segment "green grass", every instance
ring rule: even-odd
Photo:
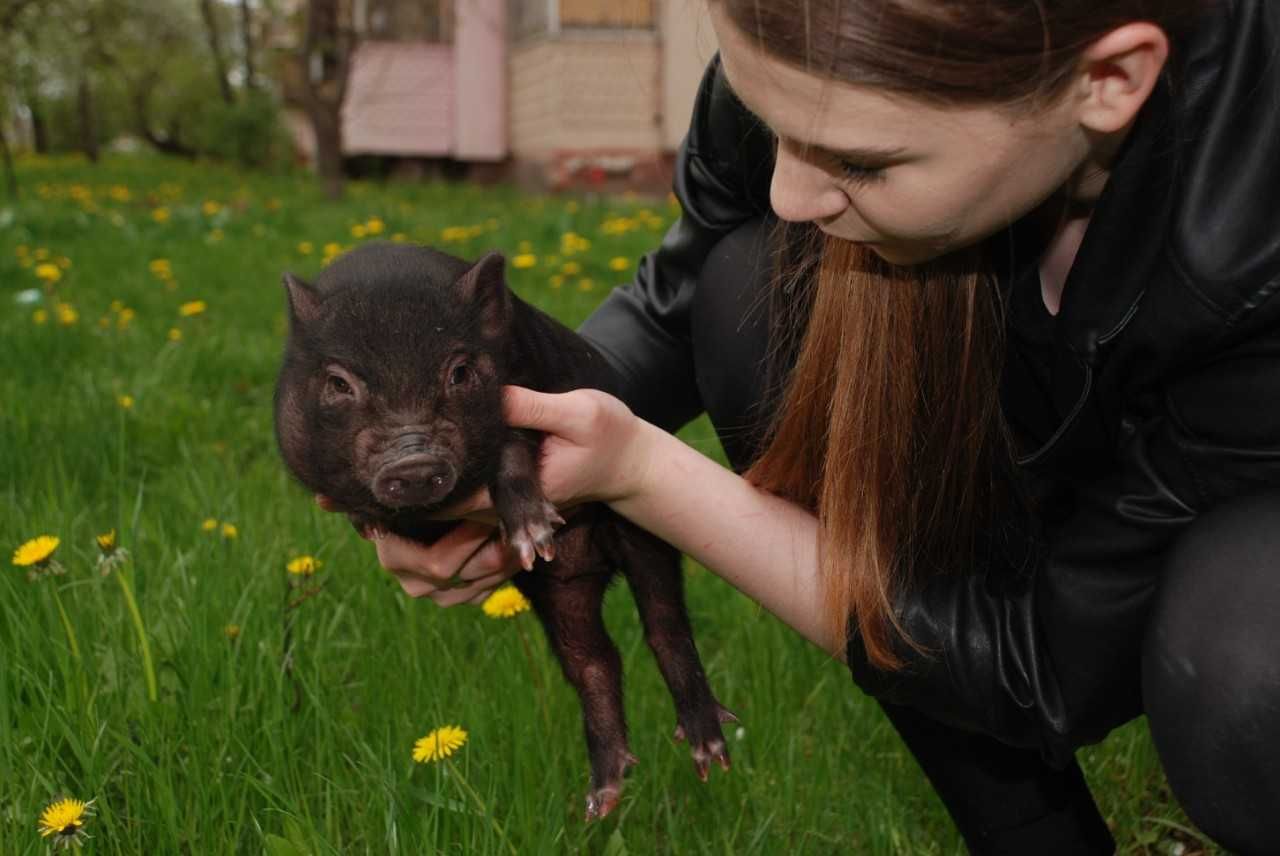
[[[729,731],[734,770],[699,784],[685,748],[672,742],[673,711],[623,585],[607,601],[607,621],[624,656],[632,747],[641,759],[615,815],[593,826],[581,820],[587,771],[577,700],[561,678],[531,615],[495,622],[469,606],[445,610],[406,597],[344,520],[321,512],[286,475],[274,449],[270,401],[285,325],[281,272],[317,273],[325,243],[352,244],[352,226],[380,217],[385,238],[397,233],[473,258],[488,248],[537,255],[536,267],[508,271],[520,294],[574,326],[629,272],[609,269],[611,258],[633,260],[656,243],[676,211],[666,202],[540,198],[501,188],[354,185],[344,203],[327,204],[307,177],[267,177],[153,159],[115,159],[95,168],[74,160],[21,160],[22,201],[0,203],[0,550],[0,854],[43,853],[35,819],[58,794],[96,800],[88,852],[104,854],[669,853],[958,854],[964,850],[941,805],[875,703],[856,689],[846,672],[703,569],[690,568],[687,587],[700,650],[717,697],[743,717],[742,732]],[[1079,755],[1124,853],[1163,853],[1175,838],[1202,850],[1167,789],[1144,722],[1137,721]],[[62,538],[56,555],[68,573],[31,583],[7,558],[20,543],[46,532]],[[440,724],[461,724],[471,736],[449,764],[414,765],[409,754],[414,740]],[[110,578],[97,574],[95,536],[114,527],[131,559]],[[291,585],[284,564],[301,553],[324,562],[310,597]],[[36,254],[71,262],[35,305],[14,299],[39,286]],[[698,421],[681,435],[708,454],[721,456],[707,423]],[[125,590],[135,595],[150,661],[144,656]],[[201,529],[207,517],[238,527],[235,539]],[[442,229],[474,225],[470,239],[442,244]],[[566,256],[562,234],[584,235],[591,247]],[[571,260],[582,267],[554,288],[550,277]],[[171,263],[169,285],[148,267],[157,258]],[[180,305],[205,300],[205,312],[182,318]],[[59,323],[58,301],[75,309],[75,323]]]

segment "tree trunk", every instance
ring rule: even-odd
[[[10,149],[3,127],[0,125],[0,156],[2,156],[5,173],[5,183],[10,197],[16,201],[19,196],[19,189]]]
[[[81,141],[81,149],[91,163],[97,163],[100,156],[99,142],[97,136],[96,117],[88,70],[82,70],[77,89],[77,111]]]
[[[255,78],[254,45],[252,27],[252,19],[249,0],[239,0],[241,34],[244,54],[245,80],[245,87],[250,90],[255,89]]]
[[[138,133],[145,141],[159,152],[194,160],[197,153],[193,148],[187,146],[181,142],[177,117],[172,118],[166,137],[162,137],[153,130],[149,112],[151,87],[154,83],[154,78],[150,76],[135,83],[127,82],[134,108],[134,125]]]
[[[221,94],[225,103],[229,105],[234,104],[234,94],[229,83],[225,62],[223,56],[215,11],[212,0],[200,0],[200,8],[205,27],[207,39],[212,56]]]
[[[348,19],[351,10],[337,0],[308,0],[306,34],[298,60],[301,64],[304,90],[303,101],[314,131],[316,146],[316,168],[329,199],[339,199],[343,193],[343,181],[341,111],[349,78],[351,58],[356,46],[356,37]]]
[[[331,110],[327,104],[313,105],[310,117],[315,135],[316,149],[316,168],[327,197],[333,200],[342,198],[344,191],[344,178],[342,156],[342,142],[340,114],[335,110]]]

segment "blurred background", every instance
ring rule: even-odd
[[[702,4],[691,0],[0,0],[0,138],[7,186],[14,192],[13,152],[79,152],[94,162],[105,152],[150,150],[187,159],[210,158],[268,170],[304,165],[316,172],[330,195],[339,196],[345,176],[439,177],[518,182],[525,187],[666,190],[673,153],[683,136],[700,73],[716,47]]]

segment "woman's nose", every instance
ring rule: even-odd
[[[777,151],[770,192],[772,208],[781,219],[793,222],[802,222],[829,219],[843,212],[849,203],[848,198],[841,189],[834,184],[832,177],[827,171],[794,155],[787,145],[779,144]]]

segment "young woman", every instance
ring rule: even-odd
[[[1074,761],[1074,749],[1145,712],[1174,793],[1204,832],[1239,853],[1280,853],[1280,298],[1280,23],[1280,5],[1265,0],[711,0],[721,54],[707,68],[674,182],[683,213],[632,284],[616,290],[582,329],[628,380],[625,402],[588,390],[555,397],[509,388],[509,421],[548,432],[542,478],[549,497],[563,507],[600,500],[677,546],[850,666],[855,682],[879,700],[977,853],[1106,853],[1115,847]],[[446,605],[481,600],[516,568],[493,539],[486,495],[451,511],[469,520],[431,549],[381,536],[377,555],[408,592]],[[737,472],[727,471],[667,434],[706,409]]]

